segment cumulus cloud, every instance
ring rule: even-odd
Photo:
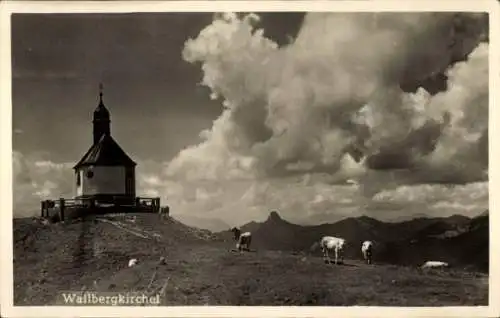
[[[197,180],[185,181],[164,179],[160,184],[158,179],[150,179],[146,177],[140,187],[144,190],[152,189],[161,196],[162,203],[170,205],[172,216],[183,219],[191,225],[202,227],[209,226],[206,220],[219,219],[230,225],[241,225],[250,221],[264,221],[272,210],[278,210],[281,216],[290,221],[301,224],[314,224],[334,222],[346,217],[366,215],[385,221],[408,219],[415,215],[444,216],[459,214],[474,216],[488,208],[488,182],[471,183],[453,186],[437,184],[411,184],[393,185],[392,188],[373,192],[370,196],[360,190],[360,184],[332,184],[332,180],[329,176],[315,173],[289,177],[252,180],[219,180],[215,181]],[[377,180],[391,177],[378,175],[372,177]],[[145,180],[154,180],[151,184]]]
[[[13,217],[22,217],[39,215],[40,201],[45,199],[72,198],[74,195],[74,176],[73,167],[76,162],[56,162],[49,160],[42,155],[36,154],[24,154],[18,151],[14,150],[12,155],[13,173]],[[146,197],[156,197],[161,195],[164,199],[171,193],[168,191],[176,191],[175,184],[166,184],[161,175],[162,168],[164,164],[146,160],[138,163],[136,175],[137,181],[137,191],[139,195]]]
[[[418,164],[420,169],[449,170],[441,162],[454,161],[456,167],[462,167],[477,159],[462,155],[472,148],[478,148],[478,140],[487,133],[483,125],[473,128],[469,124],[478,116],[482,122],[487,122],[487,73],[488,44],[484,43],[477,47],[487,30],[482,14],[426,13],[311,13],[306,15],[303,25],[294,42],[281,48],[254,25],[259,21],[255,15],[239,16],[235,14],[216,15],[213,23],[201,31],[197,37],[186,42],[183,54],[185,60],[192,63],[201,63],[204,76],[201,83],[211,89],[213,98],[220,98],[225,109],[210,130],[202,132],[203,142],[182,151],[167,167],[169,177],[212,180],[274,176],[307,171],[325,171],[331,174],[339,170],[345,153],[357,149],[370,158],[366,161],[372,169],[378,160],[388,162],[392,155],[405,168]],[[401,87],[408,83],[421,82],[445,70],[448,78],[446,92],[433,96],[422,88],[414,93],[402,91]],[[482,179],[486,166],[484,162],[471,168],[467,179]],[[475,49],[468,61],[452,65]],[[471,138],[461,140],[455,137],[463,131]]]
[[[444,114],[449,114],[446,124],[438,140],[434,151],[427,156],[427,163],[435,170],[447,172],[445,177],[458,174],[463,178],[472,179],[487,172],[488,143],[484,142],[488,132],[488,49],[488,44],[482,43],[471,53],[467,61],[457,64],[447,72],[449,79],[449,87],[447,91],[438,94],[430,99],[426,107],[427,114],[435,118],[442,118]]]
[[[171,208],[171,215],[190,225],[212,229],[209,220],[221,220],[231,226],[243,224],[250,221],[264,221],[272,210],[278,210],[281,216],[290,221],[300,224],[310,224],[331,223],[346,217],[366,215],[385,221],[391,221],[408,219],[416,215],[441,216],[449,216],[457,213],[473,217],[488,208],[488,182],[469,183],[462,185],[418,184],[414,183],[410,172],[400,170],[386,171],[366,170],[347,156],[343,161],[342,173],[346,175],[362,174],[361,182],[340,183],[337,176],[324,173],[307,173],[279,178],[218,180],[193,179],[189,180],[172,179],[157,173],[163,165],[157,164],[157,169],[150,169],[148,176],[143,169],[138,176],[141,180],[138,185],[140,194],[151,193],[160,196],[163,204],[168,204]],[[217,226],[212,230],[221,230]]]
[[[13,217],[21,217],[39,215],[40,200],[49,199],[56,199],[62,197],[68,198],[72,196],[73,186],[72,163],[58,163],[35,156],[27,156],[18,151],[14,150],[12,155],[13,165]]]
[[[435,216],[445,216],[457,213],[474,216],[488,207],[488,184],[483,182],[452,186],[424,184],[398,184],[405,177],[393,175],[397,172],[366,171],[351,159],[346,156],[343,160],[346,174],[362,173],[366,181],[362,184],[357,183],[339,184],[337,179],[326,173],[308,173],[280,178],[229,180],[180,180],[170,179],[161,173],[166,164],[152,161],[139,162],[137,168],[137,192],[139,196],[155,197],[159,196],[163,205],[169,204],[173,216],[191,225],[202,227],[210,227],[212,222],[215,230],[220,230],[222,225],[213,222],[219,220],[230,225],[240,225],[252,220],[261,221],[265,220],[272,209],[276,209],[285,219],[302,224],[315,224],[334,221],[351,216],[367,215],[389,221],[423,213]],[[39,215],[39,200],[72,196],[74,178],[71,163],[58,163],[13,151],[13,163],[14,217]],[[363,185],[378,182],[384,185],[369,194],[360,190]]]
[[[204,142],[184,149],[165,167],[160,194],[165,193],[175,213],[220,217],[233,224],[266,218],[271,209],[277,209],[288,219],[302,223],[331,222],[338,218],[364,214],[387,220],[422,213],[441,216],[457,213],[475,215],[487,206],[487,182],[467,183],[487,180],[488,64],[487,22],[483,14],[451,13],[308,13],[295,40],[281,47],[265,36],[255,15],[220,14],[194,38],[186,41],[182,57],[188,62],[201,64],[203,75],[201,83],[211,90],[210,98],[219,99],[225,108],[211,128],[201,133]],[[438,184],[421,185],[429,182],[465,184],[452,188]]]

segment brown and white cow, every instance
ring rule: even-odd
[[[240,229],[236,227],[234,227],[230,230],[232,231],[234,235],[234,239],[237,243],[236,242],[236,247],[239,251],[244,250],[248,250],[249,252],[252,239],[252,235],[250,232],[246,232],[242,233]]]

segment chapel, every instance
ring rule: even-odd
[[[99,96],[99,103],[93,114],[93,142],[89,149],[73,168],[75,175],[75,199],[91,199],[93,202],[114,204],[121,203],[133,203],[136,198],[135,179],[135,171],[136,163],[128,156],[111,135],[111,127],[110,113],[103,103],[103,96],[102,85],[100,85]]]

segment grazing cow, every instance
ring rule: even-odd
[[[372,261],[373,241],[364,241],[362,244],[361,251],[365,260],[368,263],[366,264],[371,264],[372,262]]]
[[[137,259],[133,258],[134,259],[130,259],[128,265],[128,267],[132,267],[136,265],[137,265],[138,261]]]
[[[445,262],[439,261],[427,261],[420,267],[423,268],[448,268],[449,266],[449,264]]]
[[[166,258],[162,256],[162,258],[161,256],[158,264],[161,265],[166,265],[167,263],[166,259],[164,259]]]
[[[230,230],[232,231],[234,235],[234,239],[237,243],[236,244],[236,248],[240,251],[243,249],[249,251],[252,238],[252,236],[250,232],[246,232],[242,233],[240,229],[236,227],[234,227]]]
[[[335,264],[338,264],[340,259],[344,263],[343,253],[346,245],[346,239],[329,236],[324,236],[320,242],[320,246],[323,252],[324,259],[326,263],[331,263],[329,255],[329,250],[333,250],[335,254]]]

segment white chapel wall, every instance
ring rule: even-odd
[[[75,181],[75,192],[76,196],[81,196],[83,193],[82,181],[83,177],[83,172],[84,171],[80,170],[75,174],[75,176],[78,180],[78,176],[79,174],[80,182]]]
[[[81,193],[76,195],[112,194],[125,194],[125,167],[117,166],[96,166],[92,168],[93,173],[93,177],[89,178],[87,176],[87,169],[81,170],[81,189],[77,189],[77,194],[79,190]]]

